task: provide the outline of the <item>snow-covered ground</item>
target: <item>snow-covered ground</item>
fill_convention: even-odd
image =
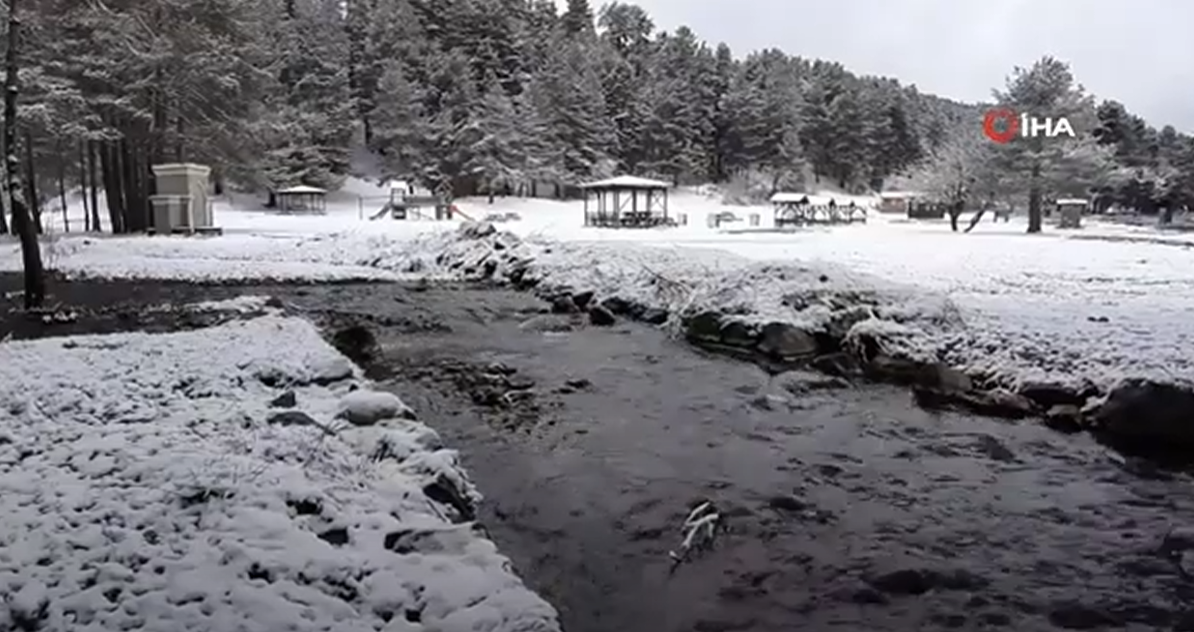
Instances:
[[[447,518],[452,510],[430,501],[423,487],[443,476],[471,496],[476,492],[431,430],[408,419],[396,396],[372,392],[353,365],[324,342],[313,326],[303,320],[269,315],[195,332],[72,337],[0,345],[0,629],[70,632],[125,630],[172,632],[188,630],[328,631],[547,632],[558,629],[554,609],[523,586],[491,542]],[[270,402],[288,389],[295,393],[295,404],[280,421]]]
[[[577,261],[587,260],[575,249],[602,244],[600,260],[644,265],[644,257],[658,258],[662,276],[681,276],[713,265],[723,270],[766,260],[828,264],[948,296],[968,323],[966,337],[949,358],[966,366],[1008,374],[1039,373],[1040,366],[1104,382],[1123,374],[1194,377],[1194,361],[1184,352],[1194,335],[1194,322],[1184,316],[1194,308],[1194,235],[1165,234],[1149,227],[1089,223],[1083,230],[1064,232],[1048,227],[1042,235],[1025,236],[1023,217],[1004,224],[985,221],[971,234],[951,233],[946,222],[913,222],[872,213],[868,224],[804,229],[788,233],[767,232],[772,215],[767,207],[723,207],[717,199],[689,191],[672,195],[671,213],[686,215],[688,224],[679,228],[639,231],[582,228],[580,202],[511,199],[459,201],[460,209],[477,220],[491,214],[515,213],[522,219],[500,225],[524,237],[570,242]],[[68,237],[61,234],[46,239],[47,257],[55,268],[74,274],[168,278],[389,279],[428,273],[426,266],[399,264],[411,260],[417,234],[454,229],[455,222],[361,220],[384,203],[384,189],[353,180],[345,192],[334,195],[325,216],[281,216],[260,210],[259,201],[243,197],[219,203],[215,216],[227,235],[218,238]],[[742,219],[718,231],[707,226],[706,217],[729,209]],[[15,246],[0,251],[0,269],[18,269]],[[759,229],[751,230],[749,215],[759,215]],[[852,199],[861,206],[869,205],[866,198]]]

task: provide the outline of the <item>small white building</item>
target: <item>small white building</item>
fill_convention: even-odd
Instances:
[[[1081,228],[1081,218],[1086,212],[1089,206],[1089,200],[1081,198],[1064,198],[1056,200],[1055,204],[1058,214],[1058,228]]]
[[[879,193],[880,200],[878,209],[879,213],[907,214],[911,205],[914,201],[923,197],[923,195],[917,192],[905,191],[891,191]]]

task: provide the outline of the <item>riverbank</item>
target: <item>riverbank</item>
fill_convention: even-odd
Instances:
[[[281,299],[222,288],[125,282],[57,283],[53,313],[28,314],[7,303],[0,318],[0,486],[0,630],[134,629],[449,630],[558,631],[557,612],[523,584],[473,522],[480,497],[452,450],[397,396],[379,390],[306,319],[288,315]],[[5,274],[0,289],[10,290],[18,280]],[[344,337],[331,330],[332,344]]]

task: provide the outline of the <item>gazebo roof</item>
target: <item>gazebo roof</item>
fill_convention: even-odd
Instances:
[[[1061,205],[1085,205],[1089,203],[1089,201],[1085,199],[1079,198],[1064,198],[1056,200],[1056,204]]]
[[[583,189],[667,189],[671,187],[671,184],[663,181],[644,178],[633,176],[620,176],[581,185]]]
[[[819,206],[828,205],[833,198],[825,196],[817,196],[804,193],[790,192],[776,192],[769,201],[773,204],[797,204],[806,199],[810,205]]]
[[[274,192],[277,194],[326,194],[325,190],[315,187],[304,185],[299,185],[281,189]]]

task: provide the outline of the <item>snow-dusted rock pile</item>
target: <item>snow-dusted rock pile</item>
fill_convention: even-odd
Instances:
[[[551,632],[559,629],[555,610],[523,585],[491,542],[476,534],[471,520],[479,495],[457,464],[457,459],[396,395],[372,391],[355,366],[323,341],[314,326],[303,320],[271,315],[191,332],[77,337],[0,344],[0,628],[71,632],[131,629],[167,632],[189,630],[486,631]]]

